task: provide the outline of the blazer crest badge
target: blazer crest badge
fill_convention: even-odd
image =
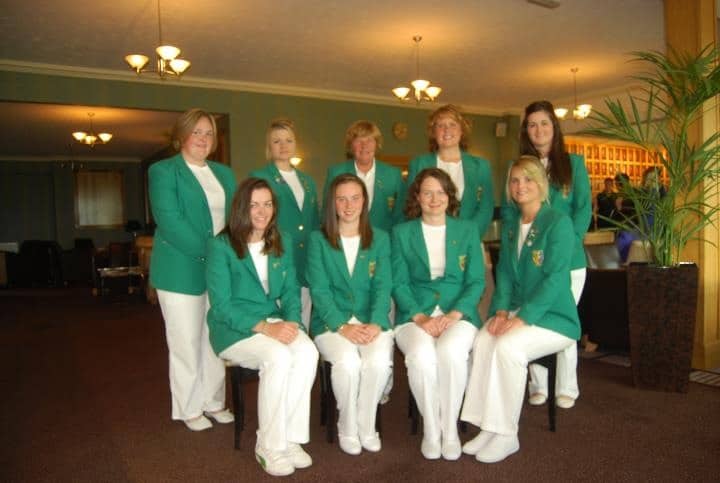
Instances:
[[[458,258],[459,267],[461,271],[465,271],[467,255],[459,255]]]
[[[544,259],[544,254],[543,250],[533,250],[532,253],[532,260],[534,264],[538,267],[542,266]]]

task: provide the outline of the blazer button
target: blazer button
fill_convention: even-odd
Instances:
[[[298,230],[301,231],[305,228],[304,227],[301,223],[301,225],[298,225]]]
[[[299,243],[299,245],[298,245],[300,248],[304,248],[304,243]]]

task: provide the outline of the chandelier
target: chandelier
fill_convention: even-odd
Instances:
[[[413,91],[413,96],[418,104],[422,101],[433,101],[438,97],[442,90],[440,87],[431,85],[429,81],[420,78],[420,43],[423,38],[419,35],[414,35],[413,39],[416,49],[416,79],[410,83],[413,88],[403,86],[392,89],[392,93],[399,99],[403,101],[409,100],[411,91]]]
[[[573,119],[579,120],[587,118],[592,110],[592,105],[588,104],[577,104],[577,88],[576,75],[578,71],[578,67],[572,67],[571,71],[573,75],[574,104],[573,113]],[[569,111],[567,108],[556,108],[554,111],[556,116],[560,119],[565,119],[565,118]]]
[[[157,0],[157,9],[159,40],[159,45],[156,49],[157,59],[157,70],[144,70],[149,61],[148,57],[142,54],[132,54],[125,56],[125,60],[129,65],[131,69],[135,70],[138,75],[145,72],[155,72],[163,79],[168,75],[181,76],[190,66],[190,62],[184,59],[179,58],[180,53],[180,49],[171,45],[167,45],[163,43],[162,34],[160,0]]]
[[[82,131],[73,132],[72,135],[77,142],[93,147],[97,144],[106,144],[112,139],[113,135],[107,132],[95,133],[92,124],[92,120],[94,113],[90,112],[88,115],[90,119],[90,128],[88,132]]]

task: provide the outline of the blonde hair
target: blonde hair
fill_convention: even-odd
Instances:
[[[438,108],[429,115],[426,131],[429,143],[429,150],[434,153],[440,148],[434,134],[434,127],[439,118],[444,117],[449,117],[459,124],[462,132],[459,146],[461,150],[466,150],[468,146],[468,139],[471,132],[471,128],[469,123],[463,116],[458,106],[452,104],[448,104]]]
[[[352,144],[354,140],[360,137],[371,136],[373,137],[377,145],[376,150],[378,151],[382,148],[383,138],[379,128],[372,122],[365,120],[358,120],[351,124],[347,129],[345,135],[345,142],[346,156],[350,159],[352,159],[354,155],[352,152]]]
[[[199,108],[193,108],[183,113],[177,120],[173,128],[171,138],[173,147],[176,151],[180,151],[183,145],[191,135],[197,123],[203,118],[207,118],[212,127],[213,135],[212,145],[210,152],[214,152],[217,146],[217,127],[214,117],[208,112]]]
[[[293,121],[288,119],[282,118],[278,118],[271,121],[266,131],[266,143],[265,152],[266,160],[271,161],[270,138],[273,131],[280,130],[285,130],[291,133],[295,139],[297,138]]]
[[[525,176],[537,184],[540,192],[541,201],[546,202],[549,197],[549,183],[546,170],[538,157],[531,155],[523,155],[513,162],[508,170],[505,190],[506,198],[509,203],[514,203],[510,190],[511,172],[513,168],[520,168]]]

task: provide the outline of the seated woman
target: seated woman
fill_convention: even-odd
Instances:
[[[480,434],[463,446],[463,452],[474,455],[478,461],[489,463],[500,461],[520,449],[517,434],[527,374],[528,362],[543,356],[561,351],[574,344],[580,335],[580,325],[570,283],[571,260],[575,241],[572,219],[548,205],[548,179],[540,160],[533,156],[522,156],[511,167],[506,188],[508,199],[517,205],[520,213],[503,230],[495,291],[490,309],[495,315],[487,321],[477,336],[473,346],[473,362],[461,418],[482,428]]]
[[[461,456],[461,447],[457,431],[457,421],[467,380],[468,355],[480,322],[477,306],[484,288],[484,262],[476,223],[454,218],[459,206],[455,187],[448,174],[437,168],[428,168],[419,172],[409,188],[405,211],[408,222],[395,226],[392,237],[393,267],[393,293],[397,307],[395,338],[405,357],[410,387],[424,422],[424,434],[421,451],[425,458],[455,460]]]
[[[393,339],[388,316],[390,305],[391,282],[389,237],[385,232],[371,227],[369,221],[367,192],[363,181],[354,174],[341,174],[332,181],[327,193],[322,230],[311,233],[308,251],[307,276],[314,305],[311,329],[317,346],[324,359],[332,364],[331,381],[339,412],[338,431],[340,448],[350,455],[360,454],[362,448],[374,452],[381,450],[381,441],[375,429],[376,410],[391,372],[393,348]]]
[[[296,468],[308,468],[313,461],[300,445],[309,441],[310,392],[314,381],[318,357],[315,347],[300,323],[300,292],[290,250],[286,250],[276,225],[276,199],[267,182],[256,178],[249,178],[241,183],[233,200],[227,228],[208,243],[207,280],[210,304],[208,316],[211,345],[220,357],[247,368],[259,369],[257,442],[255,448],[256,458],[266,472],[276,476],[292,474]]]

